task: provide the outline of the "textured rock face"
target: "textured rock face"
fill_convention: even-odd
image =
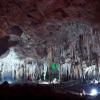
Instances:
[[[99,36],[100,30],[100,20],[99,15],[100,5],[99,7],[100,1],[98,0],[86,0],[5,0],[1,0],[0,3],[0,55],[8,50],[8,48],[12,46],[16,46],[17,47],[16,51],[27,57],[31,57],[37,59],[47,58],[49,66],[51,66],[51,63],[55,62],[61,64],[61,63],[65,63],[67,58],[71,58],[71,63],[74,67],[73,68],[77,65],[77,66],[81,65],[84,61],[87,66],[90,66],[94,64],[98,67],[100,62],[99,60],[100,52],[99,54],[100,46],[100,40]],[[79,70],[79,66],[75,69]],[[76,74],[77,71],[74,70]]]
[[[89,0],[16,0],[6,0],[8,1],[3,0],[1,1],[0,2],[0,25],[1,23],[0,30],[0,34],[4,35],[9,32],[11,27],[15,25],[17,25],[22,28],[23,31],[26,31],[33,34],[34,33],[34,29],[38,28],[40,26],[45,24],[42,24],[49,21],[47,20],[54,19],[60,19],[58,20],[66,19],[70,19],[68,20],[75,18],[85,21],[87,21],[91,23],[98,23],[100,21],[99,16],[99,11],[100,9],[99,2],[100,4],[99,0],[97,0],[94,2],[93,0],[87,1]]]
[[[36,60],[37,64],[38,64],[36,68],[41,69],[47,62],[47,68],[48,68],[50,73],[53,62],[54,63],[59,65],[59,74],[61,74],[62,80],[64,80],[63,78],[71,79],[75,79],[82,78],[82,73],[84,74],[84,78],[88,76],[92,76],[90,77],[91,79],[94,78],[97,74],[98,71],[98,77],[100,74],[100,70],[99,66],[100,62],[99,57],[100,56],[99,51],[100,47],[99,43],[100,41],[99,34],[99,30],[96,30],[96,26],[95,28],[92,26],[88,24],[81,22],[78,20],[70,21],[64,20],[60,21],[56,20],[53,20],[49,22],[44,24],[44,26],[41,26],[41,27],[46,34],[42,34],[42,36],[39,35],[38,38],[34,38],[34,36],[25,32],[20,31],[23,33],[19,34],[13,35],[15,34],[10,34],[8,39],[6,40],[9,41],[16,42],[17,40],[17,45],[16,45],[14,50],[19,54],[19,57],[20,59],[22,54],[24,57],[25,58],[29,57]],[[37,71],[40,71],[38,70],[33,73],[39,74],[38,75],[42,73]],[[47,69],[46,71],[45,68],[41,71],[43,72],[47,72]],[[39,34],[42,31],[38,31]],[[49,37],[49,34],[53,34],[51,35]],[[11,59],[13,60],[12,56]],[[31,65],[34,66],[34,65],[35,64]],[[54,75],[49,75],[52,76]],[[83,72],[82,70],[83,68]]]
[[[6,0],[1,0],[0,3],[0,37],[10,34],[20,34],[21,32],[22,31],[27,33],[33,35],[33,38],[38,38],[42,39],[46,37],[44,36],[52,36],[52,32],[48,33],[50,32],[48,31],[52,29],[46,30],[44,28],[46,23],[51,22],[53,21],[51,20],[61,21],[64,19],[68,20],[72,20],[78,19],[81,21],[95,25],[99,24],[100,20],[99,17],[99,13],[100,7],[99,5],[100,1],[98,0],[97,0],[94,2],[93,0],[87,1],[89,0],[16,0],[10,0],[4,1]]]

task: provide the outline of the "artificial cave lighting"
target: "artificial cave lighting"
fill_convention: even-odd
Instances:
[[[82,77],[82,73],[79,67],[77,69],[73,69],[71,68],[71,64],[69,59],[70,58],[66,59],[66,62],[60,65],[55,63],[52,63],[51,66],[51,70],[52,74],[51,77],[52,77],[50,81],[50,77],[49,74],[50,68],[49,70],[49,65],[48,61],[45,60],[47,59],[43,59],[42,58],[41,63],[37,62],[35,59],[28,57],[26,57],[20,58],[19,54],[16,52],[14,47],[11,47],[5,54],[0,57],[0,80],[1,82],[8,81],[10,84],[14,82],[20,82],[27,81],[25,82],[29,81],[33,82],[37,81],[42,84],[48,84],[52,83],[55,84],[60,82],[61,77],[66,76],[66,77],[70,77],[71,80],[73,78],[71,77],[76,77],[78,80],[78,77]],[[95,75],[96,72],[95,71],[96,66],[95,65],[87,67],[86,68],[84,64],[82,65],[84,65],[83,70],[84,76],[87,72],[89,74],[93,73]],[[80,73],[80,76],[78,76],[77,71],[81,72]],[[73,72],[75,73],[71,73],[71,70],[75,71]],[[85,76],[84,77],[85,79]]]
[[[97,89],[92,89],[90,95],[93,96],[97,96],[98,94],[98,93]]]
[[[94,30],[93,30],[91,26],[84,24],[86,23],[82,23],[79,21],[66,21],[65,20],[61,21],[47,22],[44,26],[44,31],[48,33],[46,30],[51,31],[49,32],[55,33],[54,38],[50,37],[38,40],[38,38],[34,39],[33,35],[26,32],[21,32],[23,33],[19,36],[10,34],[10,40],[8,41],[18,41],[18,45],[14,46],[8,48],[10,49],[0,56],[0,81],[2,82],[6,81],[19,82],[26,82],[28,81],[42,83],[48,82],[46,83],[54,83],[64,82],[70,80],[79,80],[83,79],[92,80],[99,77],[100,75],[99,59],[98,58],[99,53],[98,52],[100,48],[99,47],[99,43],[95,43],[95,39],[96,37],[99,42],[99,33],[98,37],[94,34]],[[60,27],[60,31],[59,32],[55,29]],[[98,78],[95,82],[97,84],[98,82]],[[98,33],[99,32],[95,32],[96,33]]]

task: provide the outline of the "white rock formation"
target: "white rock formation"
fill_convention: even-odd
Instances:
[[[14,78],[17,80],[19,80],[24,77],[27,78],[28,78],[28,76],[32,79],[36,78],[35,77],[34,72],[35,74],[36,63],[33,62],[35,61],[31,58],[26,58],[20,59],[20,58],[17,53],[16,51],[15,53],[14,47],[13,47],[9,49],[9,53],[7,50],[6,54],[3,55],[0,59],[0,65],[1,79],[2,81],[12,79],[10,80],[14,80]],[[6,57],[3,57],[4,56]]]
[[[23,80],[29,80],[33,81],[37,79],[37,78],[41,79],[42,74],[43,76],[43,80],[46,80],[47,69],[50,67],[47,61],[45,60],[47,59],[42,60],[44,59],[39,60],[39,62],[38,62],[34,59],[29,57],[25,57],[21,58],[20,57],[18,53],[19,52],[16,52],[14,47],[9,48],[9,51],[8,51],[3,55],[0,57],[0,77],[1,81],[10,80],[17,80],[15,81]],[[70,58],[66,58],[65,63],[60,66],[59,72],[63,77],[63,75],[67,77],[65,78],[69,77],[71,78],[74,77],[76,79],[78,79],[82,77],[82,70],[80,64],[72,66],[72,63]],[[86,75],[91,76],[95,76],[96,74],[96,65],[87,66],[85,62],[84,61],[82,65],[83,69],[83,77],[86,78]],[[100,73],[100,69],[99,67],[99,71]],[[40,65],[39,63],[40,61]]]
[[[19,58],[16,53],[14,52],[14,48],[11,48],[9,49],[9,53],[8,52],[1,57],[0,60],[1,77],[2,77],[2,80],[6,80],[4,79],[5,77],[9,77],[9,78],[11,77],[14,78],[14,71],[18,69],[18,67],[20,66],[20,62],[22,61]],[[6,55],[6,57],[3,57],[4,56]],[[11,76],[9,76],[10,74]],[[2,57],[3,57],[3,58]]]

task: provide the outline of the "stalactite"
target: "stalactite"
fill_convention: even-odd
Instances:
[[[17,66],[14,61],[14,67],[16,65],[16,68],[13,69],[11,65],[10,67],[12,68],[12,77],[16,76],[16,80],[20,80],[22,77],[29,77],[33,80],[46,80],[46,76],[47,70],[49,74],[49,78],[48,80],[52,81],[52,72],[51,68],[53,63],[59,65],[59,72],[60,80],[63,80],[63,76],[64,77],[68,79],[80,79],[81,77],[86,78],[86,76],[94,77],[96,72],[95,67],[99,68],[98,71],[100,75],[99,60],[99,54],[100,44],[99,46],[100,39],[98,35],[95,35],[98,33],[93,33],[93,31],[92,27],[86,25],[79,22],[80,21],[70,22],[56,22],[56,21],[52,23],[54,24],[50,23],[45,25],[48,25],[43,27],[48,27],[50,28],[50,24],[53,26],[50,30],[50,33],[52,28],[52,32],[54,33],[54,37],[53,35],[51,40],[51,36],[46,39],[38,41],[38,43],[34,44],[30,35],[26,33],[22,33],[19,46],[21,51],[27,52],[27,56],[24,54],[24,58],[25,56],[26,58],[18,59]],[[37,45],[37,47],[41,45],[39,48],[40,54],[36,58],[35,60],[35,58],[32,54],[33,54],[34,50],[33,50]],[[26,57],[30,55],[32,55],[31,57],[34,57],[31,59]],[[32,64],[28,64],[28,60],[32,62]],[[43,55],[41,52],[41,48],[42,46],[43,51]],[[5,69],[3,68],[3,72],[2,75],[4,75]],[[4,62],[4,64],[3,67],[6,66]],[[21,45],[22,43],[22,48],[20,47]],[[46,43],[42,42],[45,41],[46,41]],[[69,63],[68,60],[68,59],[70,59]],[[93,66],[96,65],[96,67]],[[27,51],[29,50],[30,52]],[[38,58],[38,62],[37,60]],[[23,68],[22,66],[23,64]],[[16,71],[16,75],[15,73]]]
[[[53,59],[53,49],[51,45],[48,49],[48,56],[47,56],[49,67],[49,79],[51,83],[52,78],[51,74],[52,76],[51,67]]]

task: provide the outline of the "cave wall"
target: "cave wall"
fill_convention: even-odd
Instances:
[[[64,63],[68,60],[65,60],[69,58],[72,65],[70,73],[73,73],[69,75],[80,77],[81,77],[82,72],[80,71],[83,66],[84,61],[87,67],[94,65],[96,65],[96,68],[99,68],[100,61],[99,58],[100,40],[99,36],[100,28],[100,20],[99,15],[100,5],[99,7],[100,1],[98,0],[89,0],[91,1],[85,0],[5,0],[1,0],[0,3],[0,51],[0,55],[4,54],[8,49],[9,48],[13,46],[16,47],[16,52],[25,56],[26,57],[30,57],[36,59],[41,59],[45,58],[48,59],[48,63],[50,67],[52,63],[57,63],[61,65],[62,64],[66,64]],[[76,75],[78,71],[81,75]],[[74,67],[76,66],[81,66],[79,67]]]

